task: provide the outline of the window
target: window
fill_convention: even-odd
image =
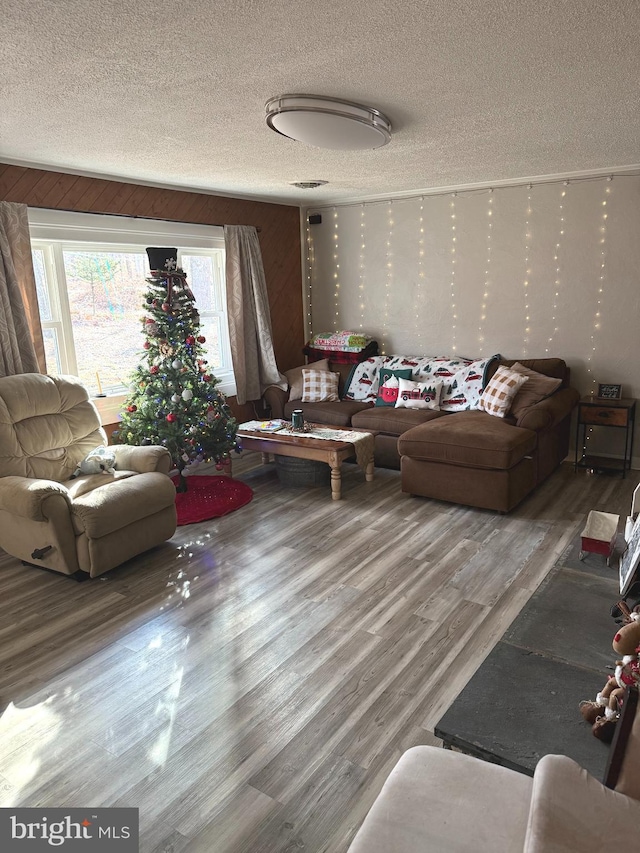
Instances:
[[[33,262],[49,373],[68,373],[78,375],[92,394],[126,395],[131,373],[142,357],[144,337],[141,320],[149,270],[145,247],[159,245],[178,246],[178,264],[187,272],[187,280],[196,298],[209,363],[225,394],[235,394],[226,316],[224,243],[221,228],[52,211],[30,210]]]

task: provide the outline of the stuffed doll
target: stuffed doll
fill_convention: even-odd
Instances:
[[[608,679],[601,692],[597,694],[595,701],[584,701],[580,703],[580,710],[584,719],[591,723],[593,735],[606,742],[610,742],[613,736],[616,722],[620,715],[620,709],[627,685],[640,687],[640,613],[634,611],[629,614],[630,621],[617,632],[612,643],[614,651],[623,656],[616,664],[615,674]]]
[[[73,479],[81,475],[102,474],[115,474],[115,452],[109,448],[104,446],[100,446],[92,450],[78,466],[69,479]]]

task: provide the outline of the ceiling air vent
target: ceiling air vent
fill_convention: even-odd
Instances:
[[[314,181],[309,181],[293,182],[291,185],[296,187],[300,189],[314,189],[327,184],[329,182],[325,180],[312,180]]]

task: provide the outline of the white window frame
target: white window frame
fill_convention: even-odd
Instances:
[[[122,216],[108,216],[29,208],[29,219],[32,248],[43,250],[47,285],[52,314],[52,320],[42,320],[43,329],[54,328],[58,337],[61,368],[64,373],[78,375],[71,318],[63,260],[63,251],[87,251],[88,247],[103,251],[126,252],[136,251],[144,253],[147,246],[165,245],[178,247],[178,265],[182,254],[207,256],[213,258],[217,304],[222,305],[222,311],[202,311],[200,317],[220,316],[222,368],[214,370],[220,389],[227,397],[237,394],[231,359],[226,306],[224,236],[222,227],[141,219]],[[105,424],[113,414],[118,415],[126,394],[111,393],[105,398],[94,399],[102,415]]]

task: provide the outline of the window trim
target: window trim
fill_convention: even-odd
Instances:
[[[29,207],[28,214],[33,249],[44,249],[44,261],[53,313],[57,319],[43,322],[43,327],[56,329],[60,342],[61,364],[63,371],[78,375],[67,290],[59,283],[65,280],[62,254],[63,250],[86,251],[87,245],[124,252],[156,245],[175,245],[180,253],[197,255],[215,249],[221,282],[220,295],[222,312],[204,312],[204,316],[210,313],[221,317],[223,329],[227,315],[226,290],[224,283],[224,232],[221,226],[207,226],[161,220],[142,219],[125,216],[79,213]],[[227,324],[227,334],[222,336],[223,358],[229,368],[215,373],[221,391],[229,397],[237,394],[233,370]],[[126,400],[126,395],[114,393],[108,395],[108,404],[101,398],[93,398],[100,402],[100,408],[110,412],[116,399]]]

